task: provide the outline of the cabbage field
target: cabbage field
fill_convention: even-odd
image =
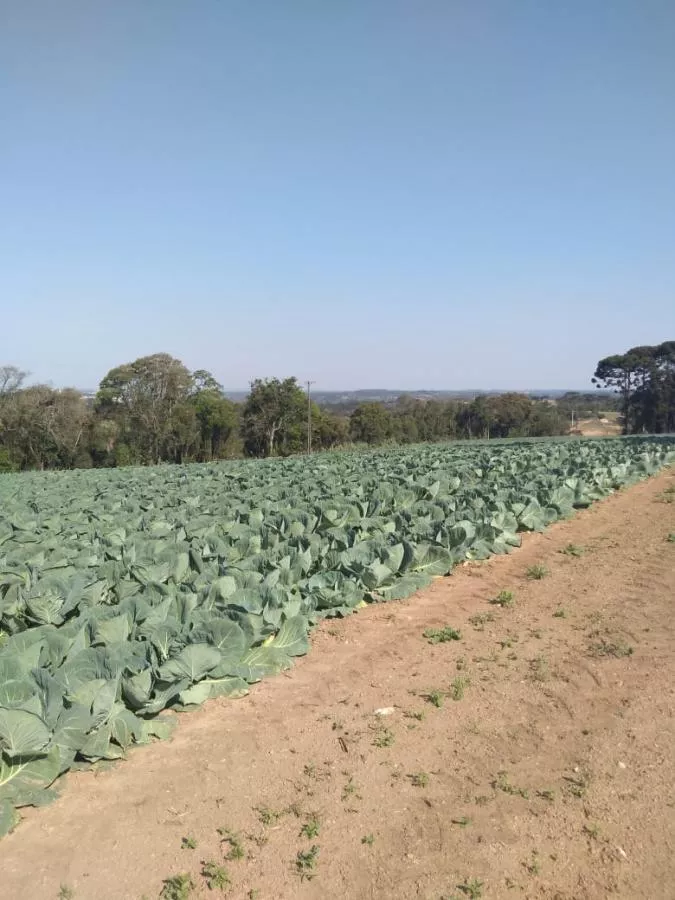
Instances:
[[[622,486],[652,474],[675,459],[675,438],[530,441],[415,446],[381,453],[344,453],[273,461],[0,475],[0,835],[15,826],[18,806],[46,804],[54,795],[53,784],[67,769],[124,756],[129,747],[167,734],[170,717],[160,715],[165,708],[186,709],[215,696],[242,696],[250,684],[290,666],[292,658],[308,651],[307,628],[325,616],[342,616],[365,604],[407,597],[464,559],[480,559],[518,547],[522,531],[538,530]]]

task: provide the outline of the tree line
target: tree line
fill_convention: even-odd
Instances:
[[[593,409],[593,396],[571,394],[554,404],[512,392],[494,396],[479,396],[469,402],[458,400],[422,400],[402,395],[396,403],[362,402],[348,413],[339,414],[310,402],[295,378],[255,379],[244,403],[236,403],[226,397],[221,384],[206,370],[191,371],[179,360],[162,352],[116,367],[103,378],[94,399],[87,399],[76,389],[26,384],[27,374],[12,366],[0,367],[0,471],[101,467],[216,460],[229,458],[287,456],[305,451],[310,431],[313,449],[324,450],[352,444],[373,446],[456,439],[527,437],[567,434],[570,408],[581,403]],[[622,357],[609,357],[598,364],[595,383],[620,391],[627,430],[674,430],[673,342],[656,348],[638,348]]]
[[[87,400],[77,389],[55,389],[46,385],[26,385],[27,374],[12,366],[0,367],[0,471],[100,467],[205,461],[246,456],[260,457],[300,453],[307,443],[308,399],[294,378],[255,380],[246,403],[238,405],[223,395],[223,388],[208,370],[190,371],[181,361],[164,353],[144,357],[110,370],[103,379],[93,400]],[[315,448],[327,449],[349,440],[349,424],[312,404],[309,410]]]

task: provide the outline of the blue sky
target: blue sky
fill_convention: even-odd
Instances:
[[[207,367],[230,389],[245,387],[251,377],[292,374],[316,381],[316,388],[507,388],[587,386],[598,358],[634,345],[675,338],[675,4],[670,0],[570,0],[564,3],[477,0],[254,0],[9,0],[0,7],[0,358],[59,386],[94,387],[110,367],[151,352],[170,351],[192,368]]]

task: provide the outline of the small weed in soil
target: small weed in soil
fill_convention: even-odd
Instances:
[[[58,900],[71,900],[75,897],[75,893],[73,889],[67,885],[61,884],[59,889]]]
[[[343,788],[342,795],[342,801],[345,801],[351,797],[353,797],[357,799],[361,799],[360,795],[359,795],[357,786],[354,782],[352,777],[350,777]]]
[[[300,831],[300,836],[303,836],[309,839],[313,839],[319,836],[320,824],[317,814],[313,814],[302,827]]]
[[[160,896],[160,900],[189,900],[190,895],[195,889],[195,883],[189,873],[181,873],[164,879],[163,886]]]
[[[428,786],[429,782],[429,775],[425,772],[420,772],[409,775],[412,786],[424,788]]]
[[[441,629],[435,629],[431,628],[427,629],[423,632],[423,636],[432,644],[442,643],[461,640],[461,632],[449,626],[446,626]]]
[[[551,676],[549,663],[547,657],[540,655],[531,661],[530,662],[530,676],[532,680],[541,683],[547,681]]]
[[[374,836],[372,833],[365,835],[361,838],[361,843],[365,845],[372,846],[374,843]]]
[[[667,541],[671,543],[675,543],[675,532],[671,532],[667,537]]]
[[[486,624],[494,621],[494,614],[490,612],[486,613],[478,614],[469,617],[468,621],[476,630],[480,631],[484,630],[485,623]]]
[[[203,862],[201,872],[206,881],[207,887],[211,890],[217,889],[222,891],[230,885],[230,876],[226,869],[213,860]]]
[[[541,580],[549,574],[547,567],[541,564],[535,564],[527,568],[526,573],[526,577],[531,580]]]
[[[562,554],[569,556],[575,557],[579,557],[583,555],[585,551],[585,548],[581,546],[569,543],[566,547],[559,551]]]
[[[540,874],[540,862],[538,852],[533,849],[530,861],[524,861],[522,865],[527,872],[532,876],[536,876]]]
[[[433,690],[422,696],[426,701],[437,708],[443,707],[444,696],[444,692],[437,690]]]
[[[579,799],[583,798],[585,796],[588,785],[588,777],[583,773],[579,773],[574,776],[563,776],[567,793]]]
[[[254,843],[259,847],[265,846],[269,841],[269,836],[264,832],[261,834],[256,834],[252,832],[248,832],[245,837],[250,841]]]
[[[553,613],[553,617],[558,618],[562,618],[560,619],[566,618],[567,614],[565,609],[561,608],[559,608]]]
[[[245,852],[239,835],[230,829],[226,828],[217,828],[218,833],[221,837],[221,843],[225,843],[229,844],[229,851],[224,858],[229,861],[236,861],[244,858]]]
[[[509,780],[508,775],[505,771],[500,771],[497,776],[492,782],[492,786],[495,790],[499,790],[505,793],[514,796],[516,795],[526,799],[530,798],[527,789],[517,787],[511,784]]]
[[[601,640],[592,644],[589,648],[590,654],[595,657],[610,657],[621,658],[633,655],[633,647],[620,640],[614,641],[608,641],[603,638]]]
[[[424,711],[414,711],[410,710],[403,713],[404,717],[414,719],[418,721],[424,721]]]
[[[197,845],[196,839],[192,836],[183,836],[181,843],[181,849],[190,849],[188,850],[196,849]]]
[[[587,824],[583,826],[583,831],[585,835],[594,840],[598,840],[600,833],[600,829],[597,824],[589,825]]]
[[[553,791],[549,789],[545,789],[536,791],[536,796],[549,802],[554,802],[555,798],[555,795]]]
[[[471,823],[471,819],[466,816],[451,819],[451,823],[458,826],[462,827],[466,827]]]
[[[268,807],[255,807],[254,810],[257,814],[260,821],[264,826],[269,826],[277,822],[282,816],[284,812],[274,810]]]
[[[489,600],[491,604],[500,606],[501,608],[513,606],[514,598],[513,592],[506,590],[502,590],[497,596]]]
[[[458,701],[463,700],[465,689],[470,683],[470,681],[467,677],[457,676],[453,681],[451,687],[451,696],[454,701]]]
[[[298,851],[295,862],[295,870],[302,880],[310,880],[315,877],[318,861],[319,847],[314,845],[307,851]]]
[[[373,745],[379,748],[386,748],[392,746],[395,741],[395,735],[390,729],[384,728],[377,734],[373,741]]]
[[[483,882],[482,882],[475,878],[467,878],[462,882],[456,885],[457,888],[464,896],[470,900],[479,900],[483,895]]]

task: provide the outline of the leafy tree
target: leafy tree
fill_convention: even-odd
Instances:
[[[91,414],[81,393],[75,389],[68,388],[52,392],[52,397],[44,409],[44,427],[54,443],[61,466],[68,468],[74,467],[78,463],[82,465],[92,465],[87,448],[88,430],[91,418]]]
[[[640,348],[643,361],[642,376],[633,396],[631,413],[634,431],[644,431],[655,433],[675,431],[675,341],[669,341],[657,346]]]
[[[220,458],[228,455],[228,449],[232,449],[239,421],[238,406],[224,396],[222,386],[207,372],[200,370],[192,374],[195,388],[190,400],[195,412],[200,439],[198,457],[201,461]]]
[[[528,423],[534,405],[528,396],[513,391],[487,398],[485,405],[488,412],[489,436],[493,438],[523,436],[528,434]]]
[[[0,473],[4,473],[17,471],[18,466],[12,458],[8,449],[0,446]]]
[[[181,423],[174,419],[174,413],[177,407],[187,399],[193,387],[192,376],[183,363],[164,352],[139,359],[111,370],[101,382],[96,400],[96,407],[100,416],[117,421],[120,427],[120,435],[126,444],[136,448],[142,461],[157,463],[161,461],[169,450],[169,445],[175,446],[175,429],[181,427]],[[184,420],[184,412],[176,413],[179,419]]]
[[[242,412],[241,430],[246,454],[252,456],[266,456],[285,455],[303,450],[303,436],[306,440],[307,398],[294,377],[281,380],[275,378],[254,380],[251,384],[251,390]]]
[[[600,360],[596,368],[592,381],[598,387],[614,390],[620,394],[625,433],[631,433],[631,408],[632,396],[642,377],[644,360],[641,353],[636,348],[622,355],[613,355]]]
[[[46,385],[34,385],[27,388],[18,389],[3,397],[2,410],[2,436],[9,457],[19,468],[38,468],[73,467],[78,459],[87,465],[86,440],[90,414],[82,395],[74,389],[55,390]]]
[[[312,447],[319,449],[328,450],[347,443],[349,439],[349,423],[348,419],[333,414],[319,408],[317,404],[311,403],[312,436]]]
[[[4,365],[0,367],[0,398],[4,397],[13,393],[20,389],[29,373],[23,371],[12,365]]]
[[[675,341],[668,341],[659,345],[633,347],[625,353],[602,358],[597,365],[592,381],[598,387],[613,390],[620,395],[625,432],[646,431],[661,433],[675,428]]]
[[[192,372],[192,393],[197,394],[206,391],[222,395],[223,391],[223,387],[215,378],[211,373],[203,369],[199,369]]]
[[[531,437],[537,437],[559,435],[563,435],[569,432],[569,423],[563,410],[545,401],[536,401],[532,403],[527,425],[527,435]]]
[[[381,444],[392,435],[392,414],[379,402],[365,402],[356,407],[350,418],[350,433],[352,440],[373,445]]]
[[[458,412],[457,417],[458,432],[461,437],[470,438],[481,438],[489,435],[489,428],[491,420],[491,411],[486,398],[482,396],[478,396],[472,401],[463,405]]]

